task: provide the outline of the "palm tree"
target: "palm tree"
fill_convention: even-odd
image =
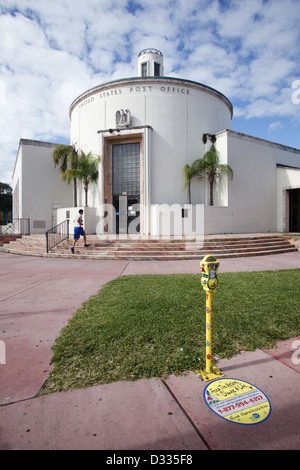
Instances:
[[[192,172],[201,177],[205,178],[209,181],[210,189],[210,205],[213,205],[213,187],[218,178],[223,174],[228,176],[231,181],[233,177],[233,171],[229,164],[220,164],[219,159],[219,155],[213,143],[210,149],[206,152],[202,158],[193,162],[192,167]]]
[[[69,161],[72,170],[76,170],[78,162],[78,153],[75,148],[75,145],[71,146],[72,145],[59,145],[53,152],[53,158],[55,166],[59,165],[59,169],[61,174],[61,178],[65,180],[67,179],[68,165]],[[74,207],[77,207],[77,181],[76,176],[73,180],[74,186]],[[71,180],[68,180],[68,184],[69,184]]]
[[[194,161],[190,167],[187,163],[184,169],[186,177],[186,182],[185,187],[190,184],[191,179],[196,176],[203,177],[209,181],[210,189],[210,205],[213,205],[213,189],[214,185],[217,180],[222,174],[228,176],[231,181],[233,177],[233,171],[229,164],[220,164],[218,152],[215,147],[213,142],[209,151],[207,151],[202,158]],[[189,199],[190,197],[190,188],[189,190]]]
[[[66,178],[68,182],[75,180],[82,181],[84,185],[85,197],[85,205],[88,206],[88,191],[89,183],[97,181],[98,177],[98,165],[101,157],[94,157],[91,151],[87,155],[83,152],[81,152],[81,156],[77,161],[77,169],[68,169],[66,172]]]

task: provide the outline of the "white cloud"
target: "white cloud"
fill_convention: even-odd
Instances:
[[[268,131],[271,132],[281,129],[282,129],[283,126],[282,126],[281,122],[277,121],[272,123],[271,123],[268,128]]]
[[[300,5],[298,0],[227,0],[109,0],[88,0],[84,3],[80,0],[2,0],[0,8],[0,28],[1,32],[0,55],[0,122],[1,130],[0,153],[0,181],[10,182],[16,154],[20,138],[35,138],[55,141],[69,138],[69,105],[79,94],[97,84],[119,78],[137,75],[137,55],[143,48],[154,47],[162,51],[164,56],[165,75],[180,77],[201,82],[217,89],[226,95],[234,105],[234,116],[250,119],[272,117],[275,123],[282,122],[282,116],[294,122],[300,122],[300,106],[292,103],[292,82],[300,79],[299,58],[299,33]]]

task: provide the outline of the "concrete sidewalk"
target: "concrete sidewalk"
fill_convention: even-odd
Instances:
[[[300,404],[299,400],[300,378],[300,337],[280,343],[278,349],[271,351],[257,351],[238,355],[230,360],[221,360],[218,364],[226,376],[250,382],[263,391],[271,401],[272,409],[270,417],[262,423],[251,426],[245,426],[225,421],[210,410],[203,399],[203,391],[207,384],[200,379],[198,375],[191,373],[178,377],[172,376],[164,381],[156,379],[108,384],[81,390],[76,390],[35,398],[51,369],[51,347],[59,333],[79,306],[91,296],[97,293],[103,284],[120,275],[186,273],[200,273],[199,261],[105,261],[17,256],[0,252],[1,273],[0,310],[0,340],[5,344],[6,364],[0,364],[0,404],[5,406],[0,407],[0,449],[95,449],[118,450],[179,450],[184,451],[206,449],[300,449]],[[300,268],[300,252],[291,254],[221,260],[220,272],[251,271]]]

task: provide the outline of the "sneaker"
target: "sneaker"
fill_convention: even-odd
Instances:
[[[92,245],[88,244],[85,244],[84,247],[86,248]]]
[[[74,248],[72,246],[71,251],[73,255],[74,253]]]

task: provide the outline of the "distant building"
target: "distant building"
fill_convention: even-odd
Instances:
[[[91,152],[101,156],[98,183],[90,186],[86,225],[89,233],[104,232],[126,232],[129,222],[133,222],[136,231],[143,235],[164,235],[161,222],[173,212],[173,227],[182,226],[193,211],[201,206],[204,214],[204,230],[205,234],[287,231],[300,231],[300,150],[243,134],[231,130],[233,108],[230,102],[223,94],[208,86],[192,81],[164,76],[163,55],[155,49],[148,49],[141,52],[138,58],[138,76],[109,82],[86,91],[73,101],[70,107],[71,144],[86,153]],[[31,141],[21,139],[13,179],[15,217],[31,217],[32,232],[42,232],[72,213],[72,188],[60,179],[58,170],[53,167],[52,152],[55,144]],[[209,183],[204,179],[194,178],[191,183],[192,205],[187,204],[187,189],[183,191],[185,180],[183,169],[186,163],[190,165],[210,148],[211,142],[203,143],[202,138],[204,134],[215,135],[221,163],[230,164],[235,176],[231,182],[222,176],[214,188],[214,206],[209,206]],[[114,207],[116,216],[113,223],[107,215],[106,207]],[[84,205],[84,193],[82,187],[79,193],[79,204]],[[195,232],[191,227],[185,230],[186,235]],[[104,218],[106,223],[98,224]]]

